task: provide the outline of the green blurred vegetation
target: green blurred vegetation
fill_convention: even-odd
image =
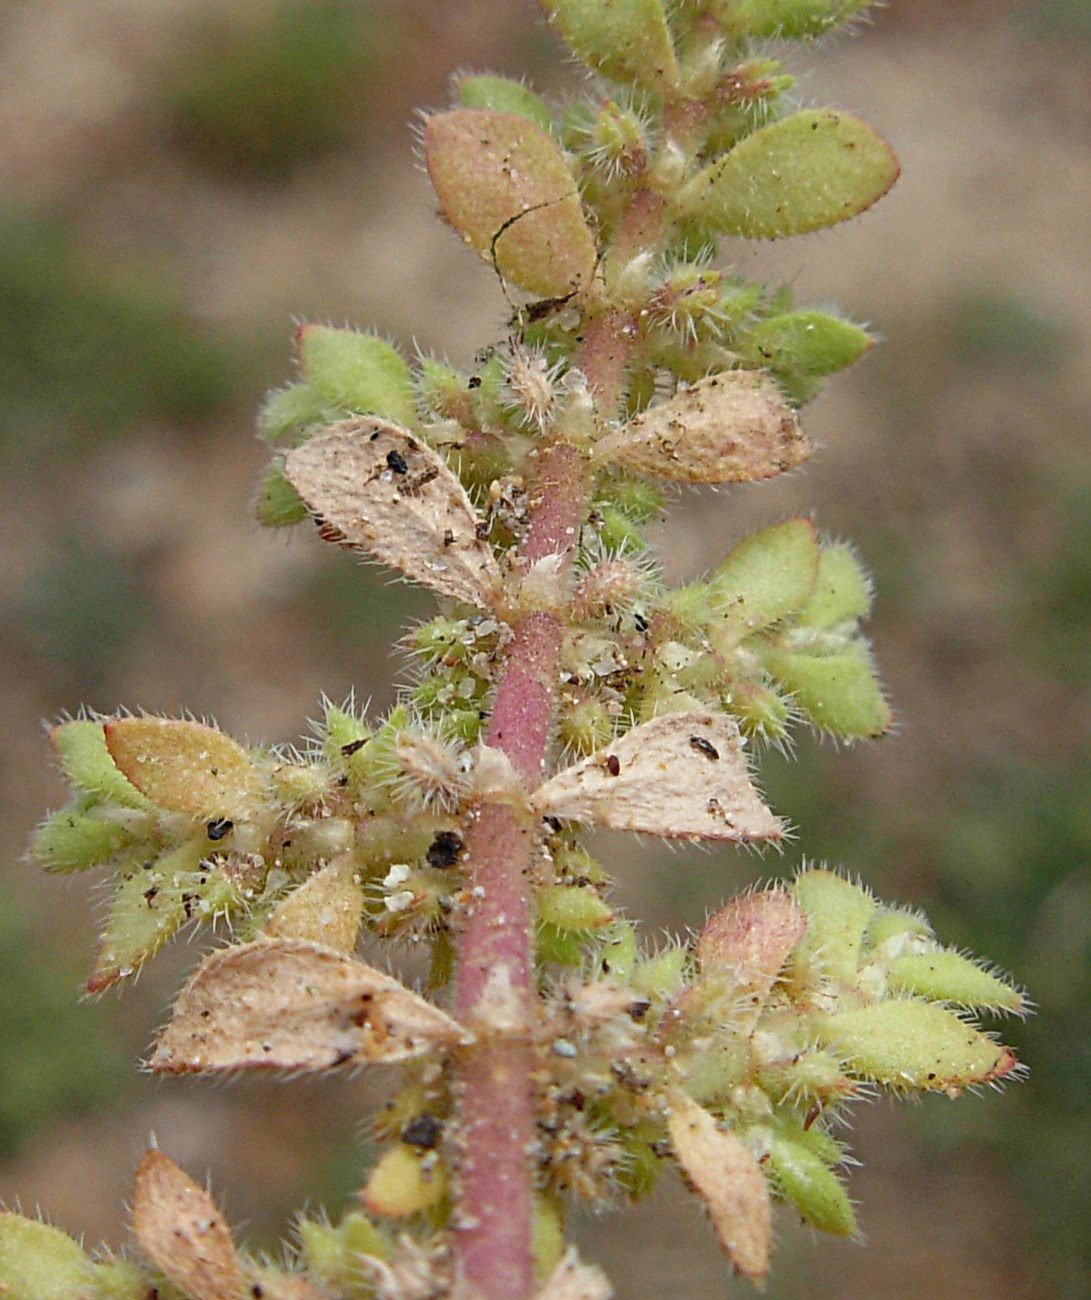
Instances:
[[[313,162],[318,155],[347,142],[362,124],[361,102],[367,100],[371,76],[391,43],[390,21],[376,22],[366,6],[345,0],[289,0],[257,14],[207,7],[194,25],[173,67],[166,72],[162,95],[169,128],[183,146],[201,161],[232,176],[241,173],[260,180],[287,179],[297,167]]]
[[[116,670],[119,654],[153,614],[153,602],[138,566],[127,555],[108,551],[72,534],[61,535],[43,564],[24,576],[18,598],[7,612],[10,637],[20,649],[33,658],[42,673],[58,679],[77,699],[94,695],[108,672]]]
[[[114,1040],[103,1017],[96,1017],[78,1004],[76,994],[81,982],[81,972],[64,945],[50,936],[51,929],[34,920],[7,894],[0,916],[0,1039],[6,1047],[0,1055],[0,1157],[7,1156],[39,1129],[59,1122],[63,1117],[124,1106],[133,1075],[129,1054]]]
[[[119,436],[139,420],[189,421],[204,417],[226,404],[238,380],[241,351],[196,322],[173,293],[144,266],[132,264],[104,268],[81,248],[76,234],[62,222],[0,210],[0,447],[14,459],[74,449],[88,437]]]

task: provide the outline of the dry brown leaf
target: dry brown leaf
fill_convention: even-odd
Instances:
[[[557,1267],[535,1295],[534,1300],[611,1300],[614,1292],[607,1278],[597,1267],[582,1264],[574,1249],[569,1248]]]
[[[388,975],[339,952],[305,940],[272,939],[221,949],[205,959],[177,998],[170,1023],[158,1035],[147,1065],[152,1071],[168,1073],[215,1072],[255,1069],[322,1071],[345,1063],[398,1062],[463,1041],[464,1031],[450,1017]]]
[[[228,1228],[212,1197],[162,1152],[150,1149],[139,1163],[135,1178],[132,1208],[132,1224],[140,1249],[191,1300],[242,1300],[251,1294]]]
[[[800,431],[795,413],[772,378],[756,371],[728,371],[700,380],[634,417],[594,445],[595,460],[616,465],[640,474],[686,483],[736,483],[765,479],[798,466],[814,450],[809,440]]]
[[[485,607],[493,602],[501,578],[490,546],[477,535],[478,518],[462,484],[440,455],[407,431],[374,416],[338,421],[290,452],[285,459],[285,477],[333,537],[361,549],[415,581],[457,600]]]
[[[737,1272],[751,1282],[761,1281],[768,1271],[771,1239],[771,1206],[765,1178],[753,1154],[741,1139],[721,1128],[714,1117],[680,1090],[672,1094],[668,1128],[676,1157],[686,1178],[704,1202],[719,1239]]]
[[[325,865],[278,903],[264,928],[265,935],[270,938],[301,939],[314,942],[343,953],[351,953],[355,947],[362,919],[363,889],[359,881],[353,855],[346,854]]]
[[[759,797],[750,777],[737,724],[728,716],[693,711],[665,715],[631,729],[606,748],[555,775],[537,790],[532,800],[539,814],[675,838],[699,838],[748,842],[780,839],[781,826]]]

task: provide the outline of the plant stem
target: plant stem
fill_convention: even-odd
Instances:
[[[532,1025],[535,1017],[530,874],[535,829],[523,810],[503,803],[484,803],[473,811],[467,832],[469,909],[461,937],[456,1009],[460,1019],[477,1034],[475,1045],[465,1053],[459,1079],[459,1196],[456,1294],[483,1300],[522,1300],[533,1291],[531,1162],[534,1142]],[[546,755],[564,624],[556,612],[532,610],[515,621],[490,720],[487,744],[503,751],[530,790],[540,781]],[[533,521],[523,554],[530,563],[556,553],[565,571],[569,568],[587,498],[587,472],[579,450],[558,444],[544,454]]]
[[[533,1029],[536,1013],[532,944],[532,857],[537,829],[524,810],[506,803],[484,802],[472,811],[467,830],[469,908],[460,934],[456,1015],[476,1036],[462,1056],[458,1080],[458,1203],[455,1218],[456,1300],[529,1300],[534,1290],[532,1238],[533,1208],[532,1167],[535,1145]],[[529,791],[540,782],[545,765],[565,623],[558,612],[534,609],[514,620],[485,743],[504,752]],[[560,442],[545,450],[532,504],[532,520],[521,557],[528,566],[553,555],[560,556],[559,590],[567,584],[591,485],[582,452]],[[609,309],[587,321],[578,359],[601,414],[612,418],[618,407],[637,324],[630,313]],[[657,222],[661,205],[652,200],[633,204],[618,241],[640,246]]]

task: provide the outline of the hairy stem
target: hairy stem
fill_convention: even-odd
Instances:
[[[535,1135],[532,1092],[534,995],[530,877],[535,832],[522,809],[501,803],[484,803],[473,812],[467,834],[470,907],[461,936],[456,1009],[461,1020],[476,1031],[477,1043],[465,1055],[460,1074],[459,1141],[458,1294],[490,1300],[519,1300],[533,1291],[531,1162]],[[564,624],[556,613],[534,609],[516,620],[492,712],[486,743],[504,752],[529,789],[540,781],[547,749]],[[588,494],[583,456],[573,447],[558,444],[545,454],[525,557],[530,563],[556,553],[564,570],[569,569]]]
[[[503,803],[482,803],[472,812],[467,830],[469,908],[460,937],[456,1013],[476,1034],[475,1044],[464,1052],[459,1071],[458,1188],[455,1297],[465,1300],[524,1300],[534,1292],[531,1240],[533,1213],[532,1165],[536,1138],[533,1094],[535,993],[533,964],[532,868],[536,829],[522,809]],[[565,623],[557,612],[536,608],[515,619],[490,719],[487,744],[503,751],[529,790],[541,781],[546,758]],[[527,565],[558,555],[560,589],[567,583],[590,490],[586,466],[579,450],[559,442],[545,451],[532,505],[532,519],[522,556]],[[578,359],[602,418],[611,418],[620,404],[636,323],[629,312],[609,309],[587,321]],[[661,205],[649,196],[633,205],[618,241],[634,248],[644,244],[660,218]]]

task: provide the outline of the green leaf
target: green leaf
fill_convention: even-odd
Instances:
[[[457,81],[456,99],[459,106],[464,108],[485,109],[525,117],[546,132],[552,131],[552,115],[546,102],[520,82],[500,76],[483,74],[463,77]]]
[[[309,383],[328,402],[343,409],[377,415],[411,428],[418,423],[409,368],[396,349],[374,334],[315,324],[303,324],[296,330],[296,345],[301,368]]]
[[[826,655],[770,651],[764,658],[765,667],[794,695],[794,703],[812,723],[836,735],[848,738],[877,736],[889,731],[893,723],[893,716],[866,653],[854,652]]]
[[[774,1173],[777,1188],[785,1198],[791,1201],[805,1221],[815,1228],[834,1235],[850,1237],[856,1233],[856,1221],[851,1202],[839,1178],[817,1154],[800,1143],[779,1136],[772,1139],[769,1150],[769,1162]]]
[[[920,1000],[900,999],[813,1019],[820,1041],[835,1050],[853,1073],[897,1090],[942,1091],[956,1093],[963,1088],[997,1080],[1011,1074],[1017,1065],[1011,1052],[951,1012]]]
[[[889,968],[889,978],[893,988],[934,1000],[940,1000],[979,1010],[1001,1010],[1018,1013],[1025,1009],[1024,999],[1017,989],[969,958],[948,949],[937,949],[921,953],[907,953],[894,959]]]
[[[81,791],[127,808],[142,809],[149,807],[147,800],[119,770],[107,748],[103,720],[78,719],[52,727],[49,733],[49,741],[68,780]]]
[[[151,860],[118,884],[110,907],[93,970],[86,987],[89,993],[97,993],[134,974],[191,920],[211,921],[241,901],[242,881],[231,881],[223,871],[203,859],[212,846],[201,834]]]
[[[709,6],[712,13],[722,21],[729,32],[735,37],[798,39],[817,36],[833,29],[867,7],[871,0],[715,0]]]
[[[258,431],[263,440],[272,445],[288,442],[293,443],[310,428],[330,423],[347,413],[331,403],[328,397],[310,383],[301,382],[288,385],[270,394],[266,399],[259,414]]]
[[[861,948],[868,924],[876,909],[875,900],[865,891],[844,877],[828,870],[813,869],[802,872],[795,881],[792,890],[793,898],[806,914],[808,922],[806,931],[796,950],[797,961],[816,961],[827,974],[839,980],[852,981],[856,976]]]
[[[799,613],[798,624],[814,629],[828,629],[842,623],[864,618],[870,610],[872,598],[871,580],[857,558],[851,546],[843,542],[822,547],[818,565],[818,572],[813,595]]]
[[[819,565],[819,549],[815,527],[809,519],[796,518],[755,533],[736,546],[709,578],[710,600],[715,613],[716,641],[724,634],[733,641],[770,626],[802,608],[813,592]]]
[[[874,341],[864,329],[840,318],[820,311],[806,310],[772,316],[754,326],[741,342],[740,351],[753,364],[766,367],[778,375],[814,377],[828,375],[848,366],[874,346]]]
[[[678,216],[701,219],[725,234],[748,238],[771,239],[818,230],[851,218],[875,203],[894,184],[900,168],[889,146],[866,124],[846,112],[829,109],[799,110],[748,135],[727,154],[697,174],[682,188],[677,201]]]
[[[35,832],[29,850],[32,860],[47,871],[62,873],[80,871],[110,861],[137,838],[129,827],[118,821],[67,808],[52,814]]]
[[[285,476],[283,460],[278,458],[268,466],[259,484],[253,503],[253,511],[258,522],[268,528],[292,527],[309,518],[308,508]]]
[[[0,1293],[8,1300],[69,1300],[88,1293],[93,1283],[94,1265],[75,1240],[60,1230],[39,1220],[0,1210]]]
[[[550,20],[577,58],[604,76],[623,84],[634,84],[662,94],[678,87],[679,71],[663,6],[660,0],[540,0]]]
[[[590,283],[596,260],[596,245],[584,216],[575,181],[561,152],[549,135],[522,116],[480,109],[461,109],[429,117],[425,133],[425,156],[430,176],[445,216],[462,238],[507,280],[540,297],[564,296]]]

